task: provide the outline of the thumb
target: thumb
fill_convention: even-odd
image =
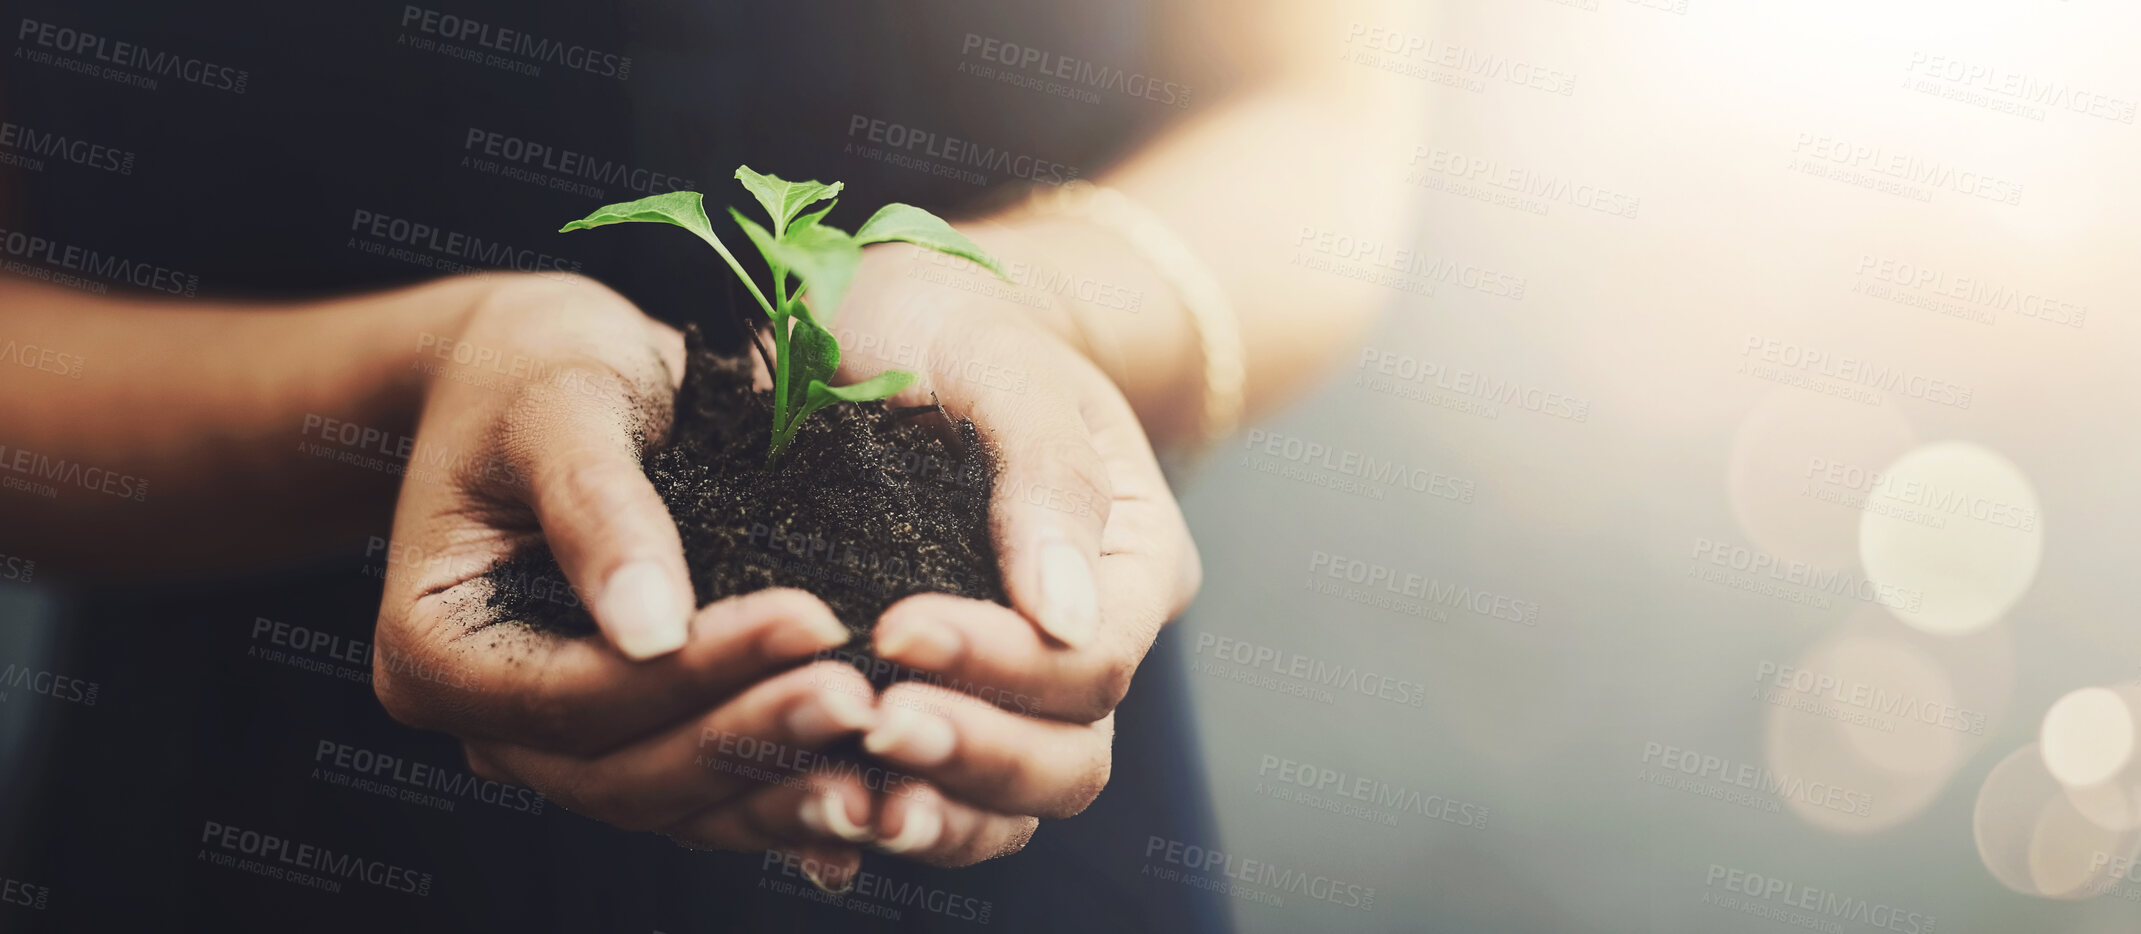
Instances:
[[[559,566],[576,591],[586,597],[586,604],[604,636],[630,659],[643,660],[673,652],[685,645],[695,601],[676,526],[663,502],[643,473],[636,444],[621,419],[589,418],[582,413],[529,433],[529,477],[534,511]]]

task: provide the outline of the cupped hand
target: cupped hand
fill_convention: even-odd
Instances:
[[[845,641],[849,634],[820,600],[798,590],[767,590],[695,608],[677,529],[640,467],[640,452],[664,438],[684,364],[683,338],[605,287],[577,277],[506,277],[441,333],[417,336],[429,385],[395,519],[374,656],[375,690],[389,713],[406,724],[455,734],[479,775],[529,786],[568,808],[623,828],[663,831],[686,845],[730,849],[778,848],[804,854],[821,875],[853,871],[872,802],[853,773],[796,767],[831,744],[876,725],[876,697],[853,667],[810,658]],[[524,590],[589,609],[602,638],[571,637],[516,623],[487,624],[485,572],[538,542],[549,545],[567,581],[521,581]]]
[[[925,861],[958,866],[1016,851],[1027,842],[1040,819],[1075,816],[1094,800],[1110,778],[1114,710],[1163,625],[1184,610],[1202,582],[1197,551],[1140,423],[1121,393],[1081,348],[1075,328],[1063,317],[928,284],[913,272],[929,261],[905,247],[873,247],[834,330],[844,346],[843,378],[864,379],[884,369],[911,369],[921,376],[898,402],[937,402],[973,420],[999,462],[992,503],[993,536],[1011,606],[933,593],[909,597],[886,610],[873,634],[875,652],[915,676],[883,692],[880,721],[865,735],[866,750],[927,783],[902,795],[879,795],[870,827],[878,846]]]

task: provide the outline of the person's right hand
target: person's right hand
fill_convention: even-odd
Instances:
[[[839,778],[792,768],[793,763],[875,724],[876,696],[859,671],[834,661],[796,667],[849,635],[823,602],[801,591],[775,588],[695,608],[677,528],[640,467],[640,452],[664,438],[685,362],[682,337],[600,284],[574,277],[509,277],[446,330],[421,341],[430,378],[408,477],[401,488],[376,636],[373,685],[387,712],[405,724],[462,738],[471,768],[486,778],[526,785],[570,809],[623,828],[660,831],[691,847],[797,851],[819,877],[851,875],[861,858],[853,841],[868,838],[852,814],[869,815],[869,796],[850,772]],[[575,638],[511,622],[485,626],[488,569],[540,541],[548,544],[570,584],[548,591],[558,600],[586,604],[602,635]]]

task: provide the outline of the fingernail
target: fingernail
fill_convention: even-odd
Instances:
[[[942,816],[935,803],[924,800],[910,800],[901,831],[896,835],[880,844],[881,849],[894,854],[902,854],[928,848],[934,845],[941,834],[943,823]]]
[[[959,635],[948,626],[938,621],[923,619],[914,619],[898,626],[879,640],[878,649],[879,655],[916,668],[940,670],[949,666],[959,655],[962,645]]]
[[[860,843],[874,841],[874,835],[866,828],[856,823],[850,818],[844,799],[837,790],[828,788],[820,797],[825,829],[845,840]]]
[[[1097,590],[1090,561],[1079,548],[1052,531],[1043,540],[1038,554],[1039,588],[1042,597],[1041,626],[1057,639],[1074,648],[1090,644],[1098,625]]]
[[[657,562],[642,560],[625,564],[609,576],[594,607],[597,616],[606,626],[618,648],[627,656],[636,660],[644,660],[678,650],[687,642],[690,611],[689,601],[669,574]]]
[[[836,647],[848,641],[850,634],[847,628],[830,615],[811,613],[780,623],[766,636],[765,649],[772,656],[784,658],[808,655]]]
[[[867,730],[876,723],[874,709],[858,699],[832,689],[797,702],[788,714],[787,723],[797,742],[807,745],[818,743],[840,735]]]
[[[828,894],[843,895],[853,888],[853,876],[844,877],[837,888],[829,883],[821,876],[820,869],[827,865],[819,860],[807,857],[802,860],[802,870],[806,878],[819,890]]]
[[[872,754],[891,757],[919,766],[937,765],[949,758],[956,741],[952,726],[941,717],[908,708],[894,708],[884,715],[882,723],[864,737],[864,748]]]

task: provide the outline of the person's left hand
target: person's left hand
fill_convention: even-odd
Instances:
[[[938,403],[972,420],[1000,463],[991,506],[994,540],[1012,607],[942,594],[920,594],[901,601],[884,612],[873,635],[876,654],[921,676],[883,692],[880,724],[865,735],[865,748],[892,767],[923,781],[875,796],[869,825],[878,848],[939,865],[964,865],[1018,851],[1044,818],[1075,816],[1091,803],[1110,779],[1114,710],[1162,626],[1185,609],[1201,584],[1201,565],[1192,539],[1137,417],[1116,387],[1075,344],[1074,329],[1029,309],[924,284],[914,277],[910,247],[872,247],[834,329],[844,349],[843,379],[864,379],[886,369],[913,369],[920,377],[896,403]]]

